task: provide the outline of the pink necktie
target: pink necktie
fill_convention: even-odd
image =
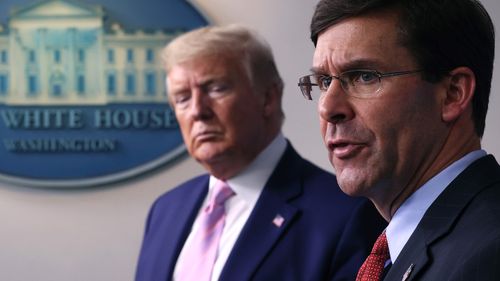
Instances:
[[[227,199],[235,194],[225,181],[218,181],[215,185],[208,205],[203,211],[200,218],[200,225],[192,241],[191,246],[188,250],[184,264],[179,275],[179,281],[209,281],[211,278],[213,266],[217,258],[220,237],[225,223],[225,209],[224,204]]]
[[[356,281],[377,281],[382,279],[382,275],[386,261],[390,258],[389,250],[385,230],[378,238],[375,243],[371,252],[361,267],[359,271],[357,276]]]

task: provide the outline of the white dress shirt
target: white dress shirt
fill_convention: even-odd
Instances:
[[[236,194],[225,202],[226,218],[224,228],[220,238],[218,254],[213,270],[211,280],[214,281],[218,280],[222,270],[237,239],[252,211],[264,187],[286,149],[286,141],[281,132],[256,158],[252,163],[236,176],[226,181]],[[201,212],[207,205],[215,183],[218,179],[211,175],[209,183],[209,191],[193,224],[193,226],[180,254],[175,267],[173,280],[179,280],[178,276],[179,265],[185,263],[189,263],[189,261],[185,260],[184,253],[191,243],[194,235],[199,227],[199,221]]]
[[[446,168],[429,180],[408,198],[404,202],[398,209],[387,226],[386,231],[386,235],[388,243],[391,261],[394,263],[429,207],[454,179],[473,162],[487,154],[484,150],[477,150],[469,153]]]

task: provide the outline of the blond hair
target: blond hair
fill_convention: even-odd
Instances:
[[[200,57],[213,55],[230,56],[240,59],[248,74],[254,86],[268,87],[272,85],[277,85],[281,93],[283,89],[283,83],[276,66],[270,46],[265,40],[254,31],[240,25],[233,24],[224,26],[212,26],[199,28],[181,35],[172,40],[164,49],[162,55],[165,70],[168,73],[174,65]]]

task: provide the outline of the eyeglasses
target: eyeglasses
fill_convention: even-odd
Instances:
[[[313,99],[312,97],[326,92],[334,79],[339,80],[342,88],[348,95],[361,98],[369,98],[374,96],[381,90],[382,86],[381,79],[385,77],[389,77],[412,74],[421,72],[424,70],[418,70],[402,71],[382,73],[376,70],[362,69],[344,71],[337,76],[333,75],[332,76],[321,74],[312,74],[301,77],[298,84],[304,97],[309,100]]]

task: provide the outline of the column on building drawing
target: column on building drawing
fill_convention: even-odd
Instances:
[[[65,31],[65,36],[67,39],[68,49],[67,47],[68,60],[66,64],[68,70],[67,75],[67,88],[68,100],[76,100],[80,99],[78,91],[77,79],[80,69],[77,69],[77,65],[79,64],[79,53],[78,55],[79,48],[76,44],[77,40],[77,36],[79,31],[77,28],[70,28]]]
[[[28,90],[28,96],[30,89],[30,75],[34,76],[36,81],[38,93],[36,99],[41,100],[50,100],[50,93],[48,81],[48,68],[50,63],[49,56],[47,48],[47,37],[49,31],[45,28],[38,28],[36,32],[35,39],[36,37],[35,43],[33,47],[33,51],[35,51],[34,58],[35,62],[29,61],[31,60],[29,50],[28,53],[28,59],[30,67],[34,69],[34,65],[38,65],[37,66],[36,74],[34,70],[30,69],[26,77]],[[31,31],[26,32],[33,33],[36,31]]]

